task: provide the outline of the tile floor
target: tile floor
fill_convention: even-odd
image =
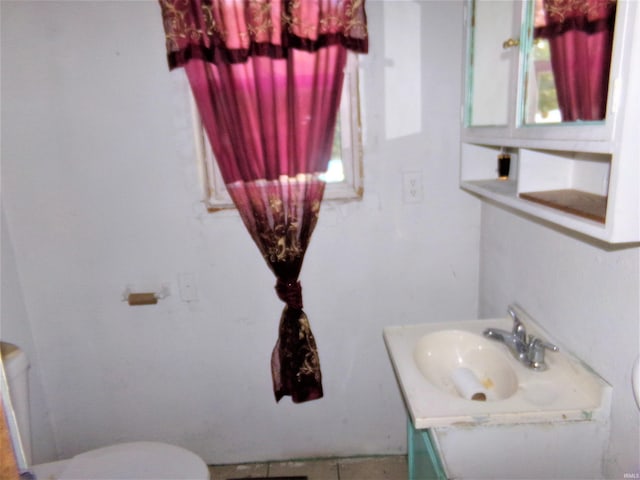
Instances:
[[[406,480],[408,475],[406,455],[397,456],[363,457],[354,458],[275,462],[232,465],[210,466],[211,480],[223,480],[268,477],[307,476],[309,480]]]

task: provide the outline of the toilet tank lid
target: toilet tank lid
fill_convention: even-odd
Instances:
[[[29,365],[28,359],[25,352],[14,344],[2,341],[0,341],[0,353],[6,374],[9,377],[14,377],[21,374],[28,369]]]
[[[71,459],[59,478],[59,480],[84,478],[103,479],[114,479],[174,480],[178,478],[186,478],[196,480],[206,480],[210,479],[207,465],[202,459],[192,452],[177,446],[156,442],[133,442],[119,444],[101,448],[77,455]]]

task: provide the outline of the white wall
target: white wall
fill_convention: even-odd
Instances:
[[[537,223],[487,203],[482,209],[480,300],[480,317],[503,316],[507,303],[516,301],[547,330],[588,364],[613,387],[610,445],[605,455],[605,478],[623,478],[624,474],[639,473],[638,453],[640,449],[640,414],[633,398],[631,386],[631,368],[639,350],[640,296],[640,247],[615,248],[573,236],[549,226]]]
[[[200,202],[183,72],[167,72],[160,12],[157,2],[2,2],[2,195],[7,224],[2,237],[12,239],[17,284],[2,286],[23,296],[24,314],[1,316],[9,341],[18,339],[16,322],[29,321],[35,353],[34,375],[43,381],[36,400],[37,438],[49,438],[45,416],[47,408],[56,448],[41,440],[34,450],[38,463],[121,440],[154,439],[186,446],[212,463],[300,457],[402,452],[405,448],[404,410],[380,334],[385,325],[474,317],[477,311],[479,247],[479,205],[457,188],[462,34],[462,2],[367,2],[372,52],[363,58],[365,145],[365,196],[362,202],[324,206],[302,273],[305,304],[318,343],[324,377],[325,399],[295,406],[286,398],[277,405],[272,396],[269,362],[282,306],[272,289],[275,282],[235,213],[206,214]],[[144,290],[157,288],[168,282],[173,294],[153,307],[130,307],[119,299],[127,283]],[[393,18],[419,15],[419,27],[407,41],[420,42],[418,65],[409,65],[401,50],[385,47],[407,37],[402,25],[384,21],[393,10]],[[423,171],[424,199],[415,205],[402,203],[403,171]],[[194,273],[200,300],[182,303],[176,281],[181,273]],[[402,110],[384,99],[391,96],[420,111],[406,128],[388,128],[406,121]],[[391,82],[393,68],[417,69],[421,82]]]

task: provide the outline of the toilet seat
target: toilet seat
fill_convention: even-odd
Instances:
[[[191,480],[209,480],[210,476],[207,465],[197,455],[183,448],[158,442],[130,442],[101,448],[80,454],[61,464],[56,461],[59,474],[51,476],[57,480]],[[35,466],[36,475],[44,473],[41,468]],[[49,475],[37,478],[50,479]]]

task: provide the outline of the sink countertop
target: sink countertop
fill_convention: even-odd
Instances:
[[[414,352],[420,339],[431,333],[446,330],[459,330],[481,335],[486,328],[498,328],[511,331],[513,322],[509,317],[504,318],[458,321],[386,327],[383,331],[384,340],[400,387],[415,428],[420,429],[436,427],[538,423],[601,420],[609,417],[612,387],[581,361],[573,356],[530,319],[525,322],[526,332],[559,345],[560,352],[547,352],[545,359],[549,369],[543,372],[537,372],[529,369],[513,358],[506,346],[499,342],[491,342],[503,350],[506,358],[518,378],[518,390],[508,398],[491,401],[471,401],[448,393],[431,384],[422,374],[415,361]]]

